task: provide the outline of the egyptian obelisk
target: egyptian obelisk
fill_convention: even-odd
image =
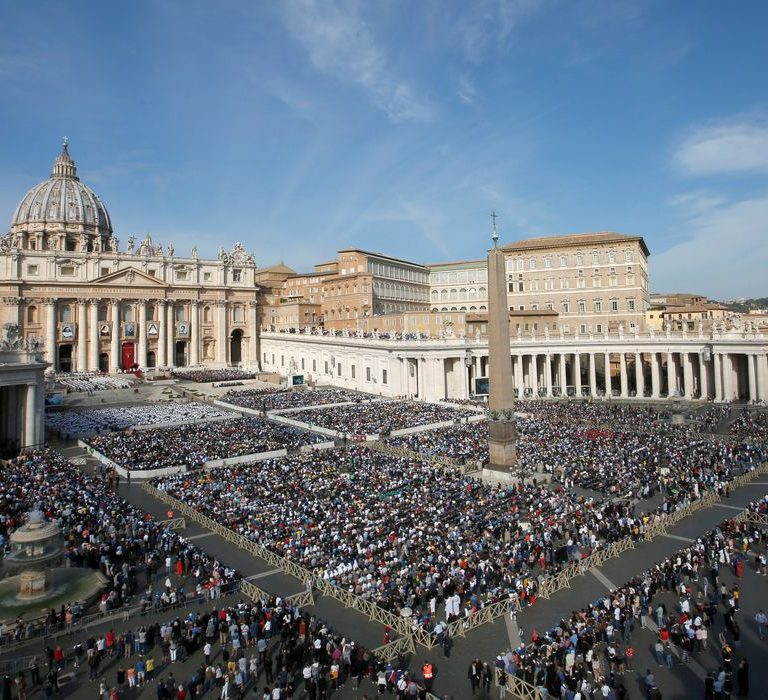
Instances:
[[[489,469],[509,472],[517,464],[516,445],[516,428],[514,420],[514,404],[513,381],[509,327],[509,309],[507,295],[507,281],[504,252],[498,248],[498,234],[496,226],[496,216],[495,211],[492,215],[493,223],[492,239],[494,244],[487,257],[489,289],[488,334],[489,362]]]

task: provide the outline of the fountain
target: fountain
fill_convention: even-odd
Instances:
[[[26,613],[31,613],[33,617],[42,616],[46,610],[60,604],[86,600],[95,596],[104,585],[105,579],[101,572],[87,569],[61,567],[65,548],[60,529],[55,522],[48,521],[38,505],[28,515],[26,523],[17,528],[9,537],[9,552],[2,561],[4,578],[0,583],[0,620],[15,618]]]

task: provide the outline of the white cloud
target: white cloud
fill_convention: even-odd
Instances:
[[[458,83],[457,94],[461,101],[468,105],[472,105],[475,103],[477,95],[476,89],[472,81],[466,76],[459,77]]]
[[[768,292],[768,279],[765,272],[768,264],[768,192],[755,198],[733,202],[724,202],[694,194],[690,200],[693,205],[689,210],[688,226],[689,230],[686,239],[657,255],[651,256],[650,267],[652,274],[651,284],[653,290],[701,292],[714,298],[723,299],[745,296],[765,296]]]
[[[723,173],[750,172],[768,172],[768,126],[744,122],[697,128],[684,139],[675,152],[674,159],[677,165],[684,170],[694,175],[707,175]]]
[[[312,64],[317,70],[342,82],[358,86],[366,92],[377,106],[385,112],[392,121],[429,121],[432,117],[432,106],[407,80],[397,75],[390,65],[386,53],[377,43],[370,28],[361,15],[357,3],[324,2],[320,0],[293,0],[285,5],[284,21],[289,32],[307,53]]]

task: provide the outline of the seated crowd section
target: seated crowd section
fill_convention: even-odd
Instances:
[[[72,373],[56,373],[55,378],[56,384],[61,386],[72,392],[94,393],[100,391],[119,389],[127,389],[133,386],[132,382],[126,378],[106,375],[98,372],[74,372]]]
[[[321,441],[320,436],[255,417],[248,417],[222,421],[212,421],[176,427],[137,431],[117,432],[94,436],[88,443],[91,447],[119,465],[130,470],[150,470],[184,465],[190,468],[198,467],[211,460],[223,459],[283,449],[294,449]]]
[[[359,403],[372,400],[377,397],[343,389],[320,389],[297,391],[286,389],[276,391],[272,388],[259,389],[231,390],[226,393],[222,400],[230,404],[240,407],[263,411],[294,409],[303,407],[347,403]]]
[[[104,432],[119,431],[138,426],[155,425],[170,423],[192,422],[228,418],[237,418],[239,414],[211,405],[197,402],[181,403],[169,403],[148,405],[84,410],[67,410],[55,412],[50,411],[46,413],[46,427],[56,430],[63,436],[71,438],[84,438]]]
[[[178,379],[200,383],[205,383],[222,382],[243,380],[256,378],[257,374],[249,371],[237,368],[226,368],[216,369],[199,367],[201,368],[177,368],[172,370],[171,374]]]
[[[477,414],[457,407],[454,409],[426,402],[388,400],[371,402],[360,405],[332,407],[297,411],[290,414],[290,418],[307,424],[346,433],[361,434],[387,434],[394,430],[442,422],[466,420]]]

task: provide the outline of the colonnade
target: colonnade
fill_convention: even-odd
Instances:
[[[750,352],[721,352],[703,349],[695,352],[666,350],[649,352],[636,350],[625,351],[551,352],[518,353],[511,355],[514,388],[516,397],[597,396],[610,396],[622,398],[649,398],[676,397],[692,400],[696,399],[726,401],[743,398],[749,401],[768,401],[768,357],[764,349]],[[472,356],[470,380],[487,375],[487,354]]]
[[[44,441],[44,415],[45,385],[43,377],[45,365],[37,361],[37,354],[33,351],[0,351],[0,364],[2,368],[0,375],[0,453],[16,454],[20,448],[36,446]]]
[[[522,340],[512,343],[511,356],[514,392],[517,397],[599,396],[629,399],[657,399],[677,397],[688,400],[768,402],[768,339],[758,334],[734,333],[695,338],[681,334],[660,337],[649,334],[626,338],[618,335],[598,338]],[[478,339],[385,339],[262,332],[261,339],[263,369],[284,372],[290,358],[308,375],[304,379],[390,396],[411,396],[430,400],[465,399],[475,392],[475,379],[488,377],[488,344]]]

